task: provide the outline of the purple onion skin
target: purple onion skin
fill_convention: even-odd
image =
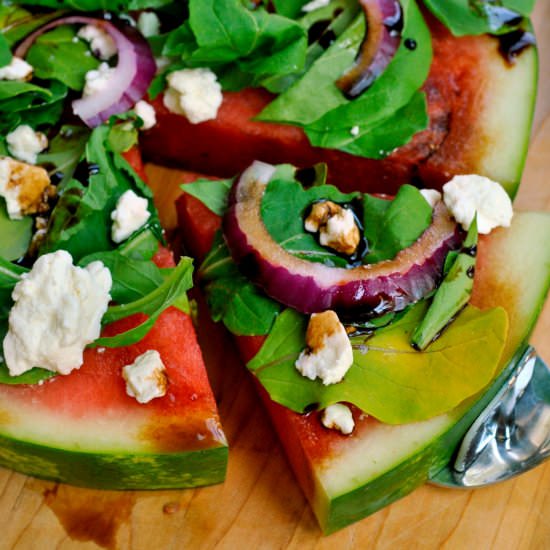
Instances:
[[[399,0],[361,0],[360,3],[363,8],[367,22],[367,32],[375,25],[380,26],[380,37],[376,45],[376,51],[372,57],[369,54],[369,34],[366,35],[362,45],[355,65],[338,80],[338,85],[349,99],[356,98],[369,88],[389,64],[395,55],[401,41],[402,15],[402,8]]]
[[[348,281],[333,285],[323,285],[313,273],[317,265],[304,260],[299,261],[312,265],[312,275],[306,275],[293,272],[289,266],[283,265],[263,256],[249,238],[239,219],[237,196],[238,181],[233,187],[229,199],[229,207],[223,220],[223,232],[233,258],[241,267],[246,274],[271,297],[287,306],[306,314],[332,309],[344,315],[351,314],[369,317],[381,315],[389,311],[399,311],[421,299],[435,289],[442,275],[443,265],[447,252],[457,248],[462,241],[461,233],[455,223],[454,230],[445,235],[435,250],[403,265],[402,269],[386,275],[365,274],[365,278]],[[342,269],[325,267],[327,269]]]
[[[92,116],[82,118],[88,127],[93,128],[109,120],[112,115],[124,113],[134,106],[146,93],[150,84],[156,73],[156,63],[148,43],[144,37],[135,29],[127,25],[118,28],[112,22],[87,16],[74,15],[76,16],[63,16],[48,23],[30,34],[17,48],[13,54],[19,57],[24,57],[36,38],[45,32],[64,24],[90,24],[95,25],[106,31],[114,40],[119,51],[119,63],[135,63],[134,77],[128,82],[124,83],[125,87],[124,92],[114,100],[110,106],[97,112]],[[90,101],[90,98],[78,100],[76,102]],[[131,45],[132,52],[128,52],[128,45]]]

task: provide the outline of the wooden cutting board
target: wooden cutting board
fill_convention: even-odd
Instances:
[[[293,548],[302,550],[312,548],[439,549],[550,549],[550,462],[513,480],[492,487],[475,490],[450,490],[426,486],[374,515],[329,537],[322,537],[311,512],[295,481],[267,417],[231,344],[222,331],[209,326],[200,336],[204,346],[207,365],[231,448],[227,481],[222,485],[194,490],[143,492],[103,492],[77,488],[37,480],[0,468],[0,550],[25,549],[89,549],[98,548],[144,550],[198,548]],[[522,186],[515,206],[524,209],[550,209],[550,2],[539,0],[534,19],[541,52],[541,78],[533,141]],[[173,205],[179,182],[179,173],[150,165],[148,170],[166,226],[172,229],[176,225]],[[550,302],[543,313],[532,340],[545,360],[550,363]]]

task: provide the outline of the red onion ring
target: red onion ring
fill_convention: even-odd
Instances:
[[[241,266],[269,296],[286,305],[307,314],[332,309],[343,313],[352,312],[367,315],[379,315],[389,311],[398,311],[424,297],[435,288],[442,272],[443,262],[448,251],[457,247],[462,240],[458,228],[442,202],[435,206],[431,225],[413,245],[399,252],[394,259],[348,269],[331,267],[298,258],[285,251],[269,234],[261,218],[260,207],[264,191],[274,172],[273,166],[257,161],[242,174],[230,193],[229,208],[223,220],[224,235],[233,257]]]
[[[355,64],[336,83],[349,99],[357,97],[367,89],[385,69],[393,58],[399,46],[401,40],[402,18],[402,9],[398,0],[360,0],[366,19],[366,36],[362,43]]]
[[[122,32],[111,22],[84,16],[67,16],[55,20],[41,27],[26,38],[16,49],[14,53],[17,57],[24,57],[30,47],[41,34],[61,25],[70,24],[92,24],[107,32],[113,39],[117,48],[118,62],[105,90],[100,93],[73,101],[73,112],[78,116],[90,127],[94,127],[108,120],[110,116],[122,113],[133,107],[145,94],[156,72],[156,64],[148,43],[136,30],[127,26]]]

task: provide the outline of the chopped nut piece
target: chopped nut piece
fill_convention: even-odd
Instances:
[[[351,210],[343,207],[331,201],[321,201],[313,205],[311,211],[304,224],[306,231],[314,233],[319,232],[319,238],[321,245],[329,247],[338,252],[348,255],[354,254],[360,242],[360,233]]]
[[[0,196],[5,197],[9,218],[14,219],[20,219],[25,215],[47,212],[49,209],[48,200],[55,195],[55,187],[51,185],[47,171],[43,168],[18,161],[8,157],[0,158]]]

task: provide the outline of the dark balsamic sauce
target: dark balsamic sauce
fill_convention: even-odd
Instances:
[[[476,257],[477,253],[477,245],[473,245],[473,246],[468,247],[464,247],[459,251],[462,253],[472,257]]]
[[[331,19],[326,19],[317,21],[311,25],[308,30],[308,44],[310,45],[320,40],[323,35],[329,27],[331,23]]]
[[[325,50],[329,48],[336,39],[337,37],[335,33],[330,29],[328,29],[320,38],[318,42],[321,47]]]
[[[414,51],[417,47],[417,41],[411,38],[407,38],[404,42],[404,46],[409,50]]]
[[[498,36],[499,44],[499,53],[505,58],[508,63],[513,64],[521,53],[529,47],[533,46],[537,43],[533,33],[520,29],[513,30],[515,31]]]

